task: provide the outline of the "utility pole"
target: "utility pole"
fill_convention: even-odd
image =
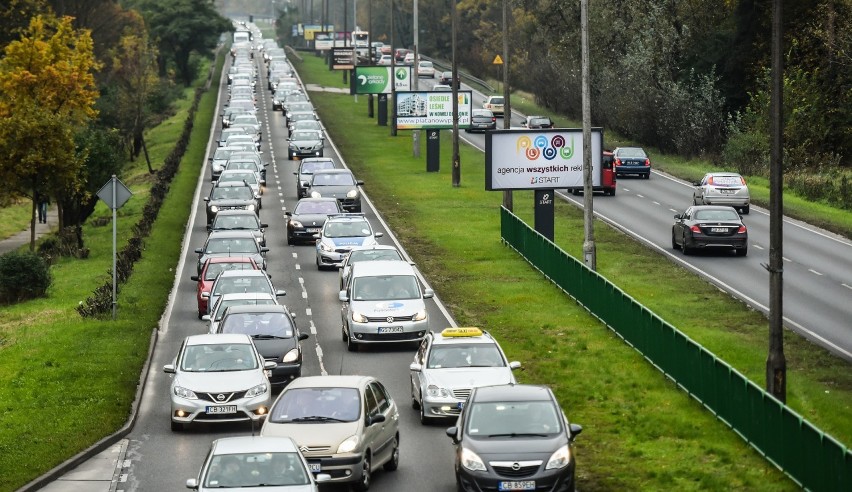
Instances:
[[[372,10],[372,0],[368,0],[368,55],[370,58],[370,64],[375,64],[375,60],[372,43],[373,45]],[[368,94],[368,118],[374,118],[374,101],[373,94]]]
[[[413,7],[414,53],[414,64],[411,72],[414,79],[414,85],[413,90],[418,91],[419,89],[419,75],[418,71],[419,57],[419,37],[418,14],[418,0],[414,0]],[[420,134],[419,130],[413,130],[412,135],[413,155],[416,159],[420,157]]]
[[[503,62],[502,66],[504,106],[503,129],[511,129],[511,110],[510,97],[509,74],[508,63],[509,65],[509,50],[508,35],[509,31],[508,22],[508,0],[502,0],[503,46]],[[512,190],[503,190],[503,207],[510,211],[513,211],[513,194]]]
[[[588,37],[589,21],[588,16],[589,0],[581,0],[581,14],[582,88],[583,148],[584,210],[584,232],[583,255],[585,265],[592,270],[596,270],[596,249],[593,224],[594,217],[593,212],[592,173],[590,96],[589,63],[589,42]]]
[[[391,88],[392,92],[391,93],[391,121],[390,136],[397,136],[396,101],[395,78],[395,62],[394,33],[395,29],[394,24],[394,19],[395,1],[391,0],[390,21],[390,26],[391,34],[390,38],[391,42],[391,75],[392,79]]]
[[[782,402],[786,402],[786,363],[783,347],[783,225],[783,98],[783,59],[782,0],[772,0],[772,34],[771,63],[772,81],[770,105],[771,130],[769,215],[770,219],[769,284],[770,295],[769,304],[769,350],[766,366],[766,387],[768,392]]]
[[[456,54],[457,50],[456,44],[457,38],[457,0],[453,0],[452,19],[452,35],[451,39],[452,47],[452,73],[451,78],[452,95],[453,99],[452,104],[453,117],[452,134],[453,145],[452,154],[452,187],[459,187],[461,175],[460,166],[458,124],[458,75],[457,58]]]

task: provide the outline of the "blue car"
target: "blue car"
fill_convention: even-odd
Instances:
[[[614,162],[617,178],[626,175],[636,175],[645,179],[649,179],[651,171],[651,161],[643,149],[638,147],[619,147],[613,150]]]

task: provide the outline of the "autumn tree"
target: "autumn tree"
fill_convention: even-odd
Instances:
[[[48,9],[45,0],[8,0],[0,3],[0,47],[4,46],[15,39],[19,39],[30,23],[30,19],[36,15],[46,13]]]
[[[49,193],[58,198],[80,189],[79,170],[83,160],[76,150],[74,139],[77,129],[84,127],[89,119],[96,115],[93,107],[97,94],[93,73],[99,67],[93,56],[93,42],[87,30],[74,30],[70,17],[36,16],[20,39],[9,43],[5,48],[5,56],[0,62],[0,181],[19,194],[33,199],[31,226],[31,250],[35,247],[35,193]],[[60,208],[60,226],[63,221]]]

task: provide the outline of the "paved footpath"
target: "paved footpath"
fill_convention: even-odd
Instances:
[[[4,240],[0,241],[0,256],[23,246],[28,247],[31,237],[30,227],[28,226],[25,230]],[[36,222],[35,226],[36,239],[57,229],[58,227],[58,212],[55,206],[48,209],[47,223],[44,224]]]

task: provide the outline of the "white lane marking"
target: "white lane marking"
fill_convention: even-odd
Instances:
[[[317,329],[312,319],[310,322],[310,330],[311,334],[316,335],[317,335]]]
[[[308,294],[304,289],[302,292],[302,297],[303,299],[307,299],[308,298]]]
[[[626,192],[630,192],[630,189],[629,189],[625,187],[625,188],[622,189]]]
[[[295,264],[295,268],[296,270],[300,270],[301,269],[300,264],[296,263],[298,264]]]
[[[845,283],[842,283],[841,285],[846,288],[852,290],[852,286],[849,285]]]
[[[298,281],[302,286],[303,289],[304,287],[304,278],[300,277],[299,276]]]
[[[638,194],[635,195],[640,198],[644,198],[644,195]]]
[[[121,483],[126,483],[128,478],[128,474],[121,474],[119,477],[118,482]]]
[[[814,274],[819,276],[823,276],[823,274],[817,271],[812,269],[808,269],[808,271]]]
[[[660,203],[656,201],[652,201],[652,203],[659,206],[661,205]]]
[[[121,467],[123,468],[127,468],[131,466],[131,460],[129,459],[125,459],[127,460],[123,460]]]
[[[316,348],[316,352],[318,357],[321,374],[323,376],[327,376],[328,374],[324,366],[323,359],[323,352],[321,347],[317,342]]]
[[[292,255],[294,259],[297,258],[297,253],[295,252],[293,252]]]
[[[672,212],[678,213],[680,211],[675,209],[670,208],[669,210]]]
[[[785,257],[782,257],[782,260],[787,262],[791,262],[793,261]]]
[[[752,246],[757,249],[761,250],[765,250],[764,249],[762,246],[755,244],[753,244]]]
[[[306,316],[312,316],[312,309],[310,308],[306,308]]]

